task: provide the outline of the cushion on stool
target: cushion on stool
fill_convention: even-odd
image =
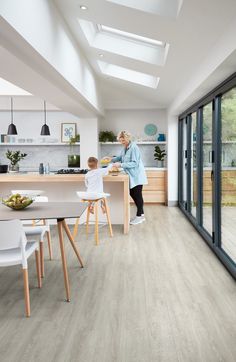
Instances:
[[[80,199],[85,200],[96,200],[109,197],[111,195],[107,193],[101,193],[89,192],[77,191],[77,194]]]

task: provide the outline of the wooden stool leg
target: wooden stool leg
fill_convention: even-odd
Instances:
[[[95,240],[97,246],[99,243],[98,227],[98,203],[96,200],[95,205]]]
[[[73,232],[73,239],[75,239],[77,235],[78,231],[79,222],[79,218],[77,218],[76,221]]]
[[[113,233],[110,217],[110,210],[106,199],[104,199],[104,201],[106,212],[107,221],[109,226],[110,236],[113,237]]]
[[[29,290],[28,273],[28,269],[22,269],[23,273],[24,289],[25,308],[25,312],[27,317],[30,317],[30,301]]]
[[[87,210],[86,225],[86,234],[88,237],[89,228],[89,224],[90,212],[89,207],[88,205]]]
[[[36,266],[37,275],[38,283],[38,287],[41,288],[42,286],[41,272],[40,263],[40,258],[39,251],[37,250],[35,250]]]
[[[43,241],[40,241],[39,246],[40,244],[40,263],[41,273],[41,277],[43,278],[45,274],[44,271],[44,252],[43,245]]]

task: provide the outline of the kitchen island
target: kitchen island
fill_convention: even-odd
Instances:
[[[37,173],[23,173],[11,174],[0,174],[0,196],[3,197],[10,194],[11,190],[22,189],[31,189],[44,190],[50,201],[79,201],[75,191],[85,191],[84,180],[85,176],[80,174],[58,174],[40,175]],[[117,175],[109,175],[104,177],[104,191],[111,194],[109,202],[112,224],[122,224],[125,235],[129,232],[130,209],[129,196],[129,177],[125,174],[121,173]],[[99,219],[101,222],[105,222],[105,217],[100,212]],[[80,219],[83,223],[83,218]]]

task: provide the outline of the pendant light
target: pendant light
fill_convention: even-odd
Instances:
[[[16,127],[13,123],[13,99],[11,96],[11,124],[9,125],[7,134],[10,135],[17,135],[17,131]]]
[[[41,135],[44,136],[50,136],[50,132],[49,127],[46,123],[46,103],[44,100],[44,122],[45,122],[41,129]]]

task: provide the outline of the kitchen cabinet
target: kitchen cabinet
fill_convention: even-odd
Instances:
[[[148,184],[143,186],[143,195],[144,203],[157,203],[166,204],[167,200],[167,170],[165,169],[159,169],[161,170],[155,169],[157,170],[147,170],[146,173],[147,171]],[[133,201],[131,198],[131,203],[133,203]]]

